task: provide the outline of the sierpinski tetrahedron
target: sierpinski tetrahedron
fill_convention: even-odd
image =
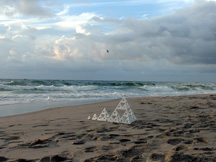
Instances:
[[[96,120],[101,121],[113,122],[118,123],[130,124],[135,121],[136,121],[136,118],[133,112],[126,99],[124,98],[122,98],[122,99],[117,106],[111,115],[110,117],[109,114],[106,109],[105,107],[99,116],[98,118],[96,115],[95,113],[94,116],[92,118],[88,117],[88,119]],[[119,110],[124,110],[124,112],[122,116],[120,118],[120,115],[118,111]]]
[[[97,119],[99,121],[108,121],[109,117],[109,115],[106,109],[105,107]]]
[[[132,122],[136,121],[136,118],[133,112],[126,99],[124,98],[122,98],[122,99],[119,103],[114,111],[117,111],[118,113],[118,110],[124,110],[124,112],[120,119],[120,122],[119,123],[131,124]]]

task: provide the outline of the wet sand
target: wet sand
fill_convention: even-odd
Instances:
[[[182,161],[186,162],[193,161],[198,162],[203,161],[212,162],[216,162],[216,94],[210,95],[199,95],[171,97],[154,97],[132,98],[127,99],[138,120],[130,125],[88,120],[87,117],[96,113],[98,116],[104,107],[111,113],[115,108],[120,100],[115,100],[107,102],[74,106],[60,107],[32,113],[0,118],[0,161],[39,162],[71,161],[76,162],[80,161],[85,162],[105,161],[138,162],[145,161],[149,162],[160,161],[175,162]]]

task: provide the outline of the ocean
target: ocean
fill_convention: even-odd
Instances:
[[[85,80],[41,80],[19,79],[0,79],[0,116],[12,115],[34,111],[41,110],[35,107],[35,109],[31,110],[28,105],[31,104],[31,108],[34,103],[38,106],[44,105],[42,109],[52,107],[69,105],[73,105],[85,103],[90,103],[116,99],[124,97],[132,97],[155,96],[178,96],[182,95],[203,94],[210,94],[216,92],[216,83],[197,83],[175,82],[167,82],[133,81],[117,81]]]

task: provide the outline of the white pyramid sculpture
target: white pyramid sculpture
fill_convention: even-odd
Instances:
[[[114,122],[119,123],[121,121],[120,116],[118,112],[119,111],[115,111],[117,110],[115,109],[110,117],[108,121],[110,122]]]
[[[95,113],[92,118],[89,115],[88,119],[102,121],[112,122],[119,123],[130,124],[135,121],[136,121],[136,117],[135,116],[126,99],[124,98],[122,98],[122,99],[117,106],[111,115],[110,117],[109,114],[106,109],[105,107],[99,116],[98,118],[96,115]],[[120,110],[125,110],[125,111],[121,117],[120,116],[119,112],[117,111]]]
[[[136,119],[135,115],[134,115],[132,110],[130,108],[129,110],[125,110],[125,113],[122,115],[121,119],[121,123],[131,124],[132,122],[136,121]]]
[[[119,123],[131,124],[132,122],[136,121],[136,118],[126,99],[124,97],[119,103],[114,111],[117,111],[118,113],[118,110],[125,110],[125,111],[121,118],[120,119]]]
[[[130,107],[126,99],[124,98],[122,98],[122,99],[117,106],[116,109],[127,110],[125,109],[130,109]]]
[[[106,109],[105,107],[97,119],[99,121],[108,121],[109,117],[109,115]]]
[[[97,115],[95,113],[92,118],[92,120],[97,120]]]

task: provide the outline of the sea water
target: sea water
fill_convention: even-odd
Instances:
[[[216,92],[216,83],[197,83],[175,82],[163,82],[129,81],[108,81],[94,80],[96,81],[88,80],[40,80],[18,79],[0,79],[0,116],[19,114],[22,113],[36,111],[44,108],[60,106],[73,105],[85,103],[90,103],[121,98],[124,97],[132,97],[155,96],[178,96],[182,95],[203,94],[210,94]],[[32,104],[36,105],[32,111]],[[10,108],[10,113],[7,112]]]

